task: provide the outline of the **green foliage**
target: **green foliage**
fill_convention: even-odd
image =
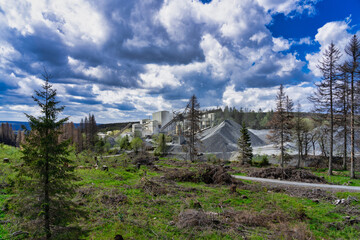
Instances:
[[[132,150],[136,151],[135,152],[135,153],[139,153],[137,152],[141,149],[142,145],[143,142],[141,138],[136,137],[134,138],[133,138],[131,142],[131,146]]]
[[[60,133],[60,128],[69,118],[65,118],[57,121],[57,117],[64,107],[57,107],[58,103],[56,100],[56,92],[48,82],[49,76],[44,74],[45,80],[42,91],[35,91],[36,95],[33,99],[38,104],[42,111],[42,115],[38,117],[26,114],[29,120],[31,132],[27,137],[22,152],[22,166],[17,168],[16,185],[16,194],[13,200],[15,213],[22,218],[21,224],[17,227],[23,227],[29,230],[34,237],[46,237],[46,239],[50,239],[52,235],[57,235],[53,230],[57,227],[65,227],[74,220],[79,212],[76,210],[76,206],[71,200],[75,193],[75,188],[73,184],[75,177],[73,173],[74,168],[69,166],[73,164],[69,157],[69,141],[58,142],[58,137]]]
[[[98,139],[100,140],[96,141],[95,148],[95,152],[99,153],[103,153],[105,149],[104,150],[105,142],[103,139]]]
[[[271,164],[269,164],[268,156],[266,155],[256,155],[253,159],[252,157],[251,164],[252,166],[261,167],[267,166]]]
[[[167,147],[166,141],[167,143],[165,134],[161,133],[155,138],[156,147],[154,153],[155,156],[164,156],[166,155],[168,146]]]
[[[128,135],[126,135],[118,141],[120,149],[125,150],[129,150],[130,148],[130,144]]]
[[[215,154],[207,154],[206,157],[208,162],[215,163],[219,162],[218,161],[218,159]]]
[[[251,144],[250,137],[248,130],[245,124],[245,122],[243,122],[242,125],[242,127],[240,131],[240,138],[238,139],[239,155],[239,160],[243,163],[250,163],[253,156]]]

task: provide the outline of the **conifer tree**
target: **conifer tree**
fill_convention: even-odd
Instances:
[[[74,194],[74,188],[73,181],[75,177],[73,172],[74,168],[69,166],[72,162],[68,157],[69,153],[68,149],[69,141],[58,142],[61,127],[69,118],[58,119],[58,115],[63,111],[64,106],[58,106],[59,102],[56,99],[56,92],[49,83],[50,76],[45,72],[43,75],[45,82],[41,90],[35,92],[34,101],[38,104],[41,109],[41,116],[37,117],[26,114],[30,124],[31,130],[27,137],[22,149],[23,157],[22,156],[23,166],[17,169],[17,179],[16,183],[18,192],[15,202],[15,210],[20,214],[25,225],[33,232],[36,239],[41,238],[50,239],[59,233],[54,230],[64,229],[79,213],[71,199]]]
[[[252,159],[253,155],[251,144],[250,137],[248,130],[245,124],[245,122],[243,122],[242,125],[242,127],[240,131],[240,138],[238,139],[239,155],[239,159],[242,163],[242,164],[246,163],[250,163]]]
[[[167,149],[166,138],[165,134],[161,133],[160,133],[157,138],[156,140],[156,144],[157,146],[155,150],[155,155],[163,156],[166,155]]]

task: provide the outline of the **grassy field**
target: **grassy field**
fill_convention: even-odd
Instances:
[[[335,170],[333,171],[333,175],[331,176],[328,175],[328,170],[326,169],[310,169],[315,175],[324,177],[329,183],[331,183],[339,185],[358,186],[360,186],[360,179],[350,179],[349,176],[349,171],[341,170]],[[360,176],[360,172],[355,172],[356,176]]]
[[[282,189],[265,187],[259,184],[252,183],[238,184],[235,192],[230,190],[230,186],[221,184],[206,184],[202,182],[178,181],[170,178],[174,172],[179,173],[188,169],[195,172],[202,168],[202,164],[191,163],[173,159],[161,158],[149,166],[142,166],[138,169],[127,155],[101,160],[101,165],[105,164],[109,167],[109,171],[103,171],[92,167],[95,163],[91,154],[72,156],[83,169],[77,169],[76,173],[79,177],[77,194],[74,200],[88,213],[87,218],[79,219],[78,223],[83,231],[81,237],[70,235],[66,239],[113,239],[118,234],[127,239],[284,239],[360,239],[360,226],[358,218],[360,211],[360,202],[350,201],[341,205],[334,205],[333,200],[340,198],[346,198],[351,195],[360,199],[360,193],[339,193],[335,194],[324,192],[314,197],[301,193],[304,197],[299,196],[293,192]],[[11,233],[19,230],[14,223],[14,217],[7,211],[2,210],[6,201],[11,195],[11,187],[5,185],[12,178],[11,165],[19,163],[20,154],[18,150],[8,147],[3,147],[0,152],[1,179],[4,184],[0,192],[0,239],[10,239]],[[2,162],[4,157],[10,158],[10,165]]]

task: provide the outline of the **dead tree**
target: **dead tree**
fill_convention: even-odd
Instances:
[[[357,91],[355,82],[359,81],[360,65],[360,42],[357,36],[354,35],[345,49],[346,54],[351,58],[347,61],[346,61],[344,65],[345,71],[349,74],[350,80],[350,121],[351,143],[351,162],[350,177],[355,179],[355,116],[356,106],[355,95]]]
[[[284,144],[286,141],[290,141],[291,137],[292,119],[292,110],[293,104],[290,98],[285,94],[284,90],[283,85],[280,85],[278,93],[276,97],[276,103],[277,107],[269,124],[272,129],[267,137],[268,137],[270,141],[274,143],[276,146],[280,148],[280,162],[282,167],[284,167],[285,149]]]
[[[322,82],[316,83],[317,89],[313,96],[308,99],[313,102],[315,107],[315,111],[326,114],[322,115],[329,118],[330,126],[329,136],[330,140],[329,161],[329,167],[328,174],[332,175],[333,148],[334,144],[333,138],[334,132],[334,94],[335,82],[338,77],[338,71],[339,67],[338,62],[341,56],[340,52],[332,42],[328,48],[324,51],[322,59],[317,66],[322,73]]]
[[[199,104],[195,95],[193,95],[190,100],[186,108],[186,114],[185,119],[187,127],[187,128],[184,133],[186,139],[187,147],[189,154],[190,159],[193,163],[194,162],[197,155],[197,145],[199,142],[199,140],[196,135],[200,130],[200,123],[201,119],[200,104]]]
[[[340,74],[338,79],[336,83],[336,90],[335,94],[336,98],[335,105],[336,103],[336,115],[335,117],[336,125],[340,127],[341,133],[340,131],[340,136],[343,141],[343,169],[346,170],[347,166],[346,167],[347,159],[347,152],[348,144],[347,146],[348,138],[348,130],[349,120],[348,116],[350,113],[350,102],[349,95],[350,97],[349,86],[349,74],[345,71],[346,67],[344,65],[340,67]]]

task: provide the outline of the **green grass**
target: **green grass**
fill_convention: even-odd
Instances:
[[[180,182],[171,182],[162,180],[163,171],[156,172],[145,166],[137,170],[124,155],[120,157],[102,159],[100,163],[109,166],[109,171],[103,171],[99,169],[77,169],[79,192],[75,198],[83,210],[88,211],[88,218],[78,221],[86,233],[81,239],[114,239],[115,234],[120,234],[126,239],[241,239],[241,234],[237,229],[246,230],[247,239],[267,239],[269,234],[277,239],[286,239],[287,234],[292,231],[307,232],[317,239],[360,239],[359,225],[345,226],[338,230],[332,225],[341,223],[347,214],[338,210],[331,202],[322,200],[315,202],[309,199],[293,197],[283,193],[271,192],[266,188],[257,183],[249,183],[247,189],[239,186],[236,193],[230,193],[229,186],[217,185],[208,185],[204,183]],[[181,211],[193,208],[222,215],[228,212],[239,214],[243,212],[245,217],[249,217],[250,221],[254,221],[253,225],[244,223],[236,228],[232,226],[234,219],[230,218],[227,222],[222,218],[220,227],[180,228],[176,226]],[[71,156],[77,164],[86,167],[94,166],[94,157],[90,152]],[[5,202],[9,197],[8,193],[3,189],[0,193],[0,220],[11,219],[10,213],[1,211]],[[161,158],[156,164],[164,170],[185,167],[177,166],[177,162],[170,161],[166,158]],[[0,239],[6,239],[16,226],[6,224],[0,226]],[[3,175],[12,175],[11,167],[1,162],[0,167]],[[6,154],[15,158],[21,156],[18,150],[6,147]],[[342,193],[336,193],[336,198],[346,198],[351,195],[360,199],[360,193]],[[158,193],[153,189],[149,188],[146,184],[165,191]],[[188,168],[195,170],[197,165],[188,163]],[[354,202],[351,207],[359,209],[360,203]],[[265,221],[270,221],[270,227],[263,225]],[[10,165],[19,163],[15,159]],[[268,216],[279,216],[280,221],[275,217],[271,218]],[[315,174],[324,174],[322,171]]]
[[[314,174],[321,177],[324,177],[327,182],[339,185],[360,186],[360,179],[351,179],[349,176],[349,171],[341,170],[334,170],[332,176],[329,176],[328,173],[327,169],[322,169],[318,170],[314,169],[311,169],[313,173]],[[360,176],[360,172],[356,172],[356,176]]]

